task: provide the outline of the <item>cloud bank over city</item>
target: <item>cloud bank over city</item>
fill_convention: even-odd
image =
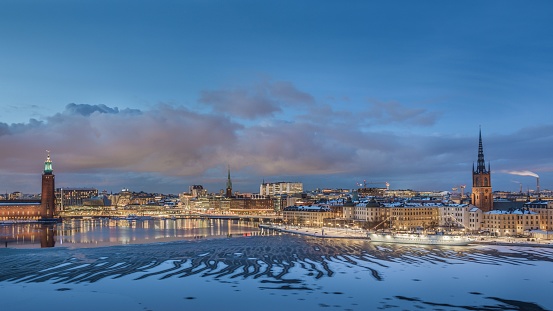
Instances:
[[[353,1],[346,7],[340,1],[292,3],[236,1],[231,5],[224,2],[136,3],[130,16],[128,5],[97,1],[85,9],[77,5],[61,4],[57,8],[38,3],[30,7],[13,1],[0,10],[0,35],[6,42],[0,52],[0,146],[0,191],[39,192],[39,178],[47,150],[51,150],[57,187],[93,187],[114,192],[123,189],[179,193],[199,183],[214,192],[225,187],[227,167],[231,168],[234,191],[257,192],[262,181],[302,181],[307,189],[330,187],[351,189],[361,182],[389,182],[392,189],[449,190],[465,183],[470,189],[472,164],[477,160],[478,132],[482,129],[485,157],[492,170],[492,184],[495,190],[518,190],[521,182],[525,189],[534,187],[534,176],[519,175],[515,184],[511,172],[530,171],[540,176],[542,188],[553,188],[553,123],[548,116],[552,114],[553,42],[543,39],[553,36],[552,3],[539,1],[532,8],[513,1],[491,1],[474,8],[470,4],[433,1],[424,4],[400,1],[401,5]]]
[[[111,107],[105,105],[67,104],[65,110],[40,120],[32,119],[26,123],[11,124],[1,123],[0,145],[11,147],[1,149],[3,183],[7,184],[21,175],[27,176],[28,191],[35,190],[45,151],[51,149],[58,186],[92,186],[111,191],[124,187],[148,191],[185,191],[189,184],[204,184],[215,192],[224,187],[227,164],[231,167],[236,191],[256,191],[261,181],[299,180],[311,187],[328,187],[353,188],[361,181],[390,182],[393,187],[438,190],[469,183],[472,164],[477,158],[478,128],[462,135],[422,135],[408,132],[414,126],[429,127],[426,121],[441,113],[416,109],[402,109],[405,113],[395,114],[401,104],[368,106],[370,111],[381,110],[386,123],[395,122],[397,128],[405,131],[379,131],[377,126],[364,128],[365,119],[350,111],[328,111],[305,93],[300,93],[306,101],[299,104],[309,110],[322,110],[321,117],[315,111],[310,119],[301,108],[283,119],[288,103],[279,103],[280,97],[268,93],[258,99],[260,105],[271,101],[275,106],[274,113],[244,118],[243,113],[222,109],[215,109],[207,113],[195,111],[183,106],[159,104],[147,110]],[[550,174],[553,163],[547,152],[529,152],[538,141],[542,149],[553,145],[553,126],[529,128],[510,134],[508,140],[512,142],[505,145],[506,138],[499,135],[483,135],[486,158],[493,162],[494,180],[501,180],[499,173],[509,169],[528,168]],[[222,92],[218,96],[218,101],[222,103],[235,101],[235,94]],[[204,101],[205,94],[201,94],[199,101]]]

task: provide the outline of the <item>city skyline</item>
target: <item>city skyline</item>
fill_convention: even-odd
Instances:
[[[481,126],[486,163],[490,162],[493,190],[515,191],[537,188],[532,172],[540,176],[541,189],[553,189],[553,122],[549,120],[553,91],[548,86],[553,70],[553,22],[549,16],[553,3],[538,0],[529,5],[514,1],[446,3],[439,1],[349,2],[347,6],[338,1],[293,3],[240,1],[172,2],[119,2],[95,1],[85,5],[20,1],[3,4],[0,13],[0,32],[4,48],[0,50],[0,146],[0,191],[39,193],[39,178],[46,151],[51,149],[57,187],[89,186],[114,192],[126,188],[139,191],[174,193],[186,191],[191,184],[201,184],[215,192],[225,187],[229,165],[234,191],[256,192],[261,182],[299,181],[308,189],[327,187],[353,189],[361,182],[390,182],[391,189],[446,190],[465,184],[470,190],[472,166],[477,160],[478,132]]]

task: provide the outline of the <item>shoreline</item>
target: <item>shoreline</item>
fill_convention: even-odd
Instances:
[[[370,241],[369,232],[361,229],[342,229],[325,227],[319,228],[286,226],[260,225],[260,229],[274,230],[280,232],[320,238],[363,239]],[[538,240],[530,241],[526,238],[499,237],[479,236],[471,236],[475,239],[468,245],[486,245],[509,246],[538,247],[549,248],[553,248],[553,240]]]

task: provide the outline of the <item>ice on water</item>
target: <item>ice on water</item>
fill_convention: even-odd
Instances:
[[[3,310],[26,310],[37,308],[44,310],[189,310],[209,309],[250,310],[464,310],[553,310],[550,293],[553,288],[553,248],[489,246],[449,247],[396,245],[379,245],[364,241],[286,236],[262,236],[92,248],[4,249],[0,250],[0,294]]]

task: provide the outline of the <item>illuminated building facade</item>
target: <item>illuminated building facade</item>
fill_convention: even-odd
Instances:
[[[283,182],[267,183],[263,182],[260,187],[260,195],[265,196],[287,195],[294,194],[299,194],[303,192],[303,183],[299,182]]]
[[[55,198],[55,175],[53,174],[52,163],[49,152],[47,158],[44,164],[44,170],[42,176],[42,185],[41,200],[9,200],[0,202],[0,220],[46,220],[54,218],[56,196]]]

